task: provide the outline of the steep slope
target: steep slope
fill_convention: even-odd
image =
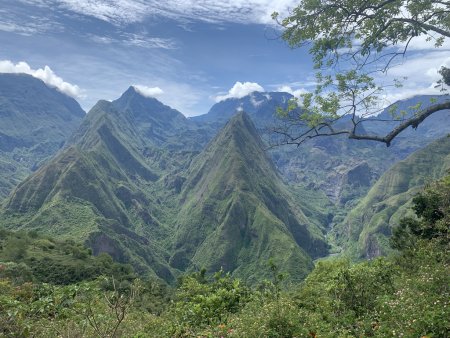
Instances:
[[[174,194],[173,189],[165,188],[165,175],[170,175],[172,169],[188,165],[192,153],[186,150],[168,150],[154,144],[165,143],[177,130],[189,131],[190,125],[183,115],[153,99],[141,97],[131,87],[121,98],[113,102],[100,101],[89,113],[78,130],[74,133],[67,148],[50,162],[20,184],[5,203],[1,224],[11,228],[26,228],[66,237],[74,237],[85,240],[95,253],[108,252],[120,262],[131,262],[138,272],[154,274],[169,282],[174,280],[173,272],[167,266],[168,254],[162,246],[169,236],[168,220],[170,216],[170,207],[164,202]],[[164,123],[172,125],[170,130],[160,127]],[[160,167],[163,160],[166,164]]]
[[[239,113],[231,119],[220,133],[214,138],[203,152],[194,160],[182,192],[182,204],[176,224],[175,251],[170,262],[173,267],[183,270],[195,267],[206,267],[210,272],[221,268],[254,283],[268,274],[268,259],[273,258],[283,271],[287,271],[293,280],[298,280],[304,277],[312,266],[312,258],[327,254],[327,247],[320,229],[296,207],[270,161],[264,153],[259,135],[247,114]]]
[[[70,135],[79,125],[86,114],[75,100],[53,88],[49,87],[42,81],[26,74],[0,74],[0,199],[6,197],[15,185],[27,176],[31,171],[35,170],[47,159],[58,151]]]
[[[339,243],[353,256],[370,258],[388,252],[388,244],[387,239],[390,235],[392,226],[397,225],[400,218],[411,212],[410,208],[412,197],[428,182],[438,179],[447,174],[450,169],[450,137],[445,137],[430,144],[425,148],[415,152],[406,159],[397,163],[381,177],[368,193],[337,227],[333,231]]]

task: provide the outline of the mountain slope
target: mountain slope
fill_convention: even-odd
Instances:
[[[27,176],[31,171],[35,170],[47,159],[59,150],[70,135],[79,125],[85,114],[77,102],[73,99],[53,88],[48,87],[44,82],[31,76],[23,74],[0,74],[0,199],[6,197],[15,185]]]
[[[194,267],[206,267],[210,272],[222,268],[251,282],[259,281],[268,274],[268,259],[273,258],[283,271],[288,272],[293,280],[302,279],[312,266],[312,258],[327,254],[327,247],[320,229],[296,207],[270,161],[265,154],[258,134],[247,114],[239,113],[229,121],[222,131],[214,138],[203,152],[194,160],[182,192],[182,204],[177,221],[174,247],[175,251],[171,259],[171,266],[183,270]]]
[[[183,115],[154,100],[135,95],[132,88],[119,99],[113,102],[100,101],[89,113],[78,130],[73,134],[66,149],[50,162],[20,184],[5,203],[1,222],[8,227],[35,229],[59,236],[74,237],[85,240],[95,253],[107,252],[120,262],[131,262],[138,272],[153,274],[169,282],[175,279],[166,262],[169,257],[162,244],[169,236],[169,229],[166,225],[169,211],[163,200],[174,192],[164,187],[164,175],[170,174],[172,169],[189,163],[190,153],[183,149],[181,156],[178,150],[168,151],[153,144],[163,142],[178,131],[174,127],[168,131],[154,127],[159,123],[168,123],[175,120],[182,130],[189,130],[189,123]],[[160,165],[162,160],[167,161],[163,169]],[[139,105],[140,109],[132,108]]]
[[[348,215],[343,222],[333,230],[338,241],[353,256],[370,258],[385,253],[389,250],[387,239],[391,232],[391,227],[397,225],[400,218],[411,212],[410,209],[412,197],[428,182],[438,179],[447,174],[450,169],[450,137],[444,137],[415,152],[407,158],[397,163],[380,178],[368,193]]]

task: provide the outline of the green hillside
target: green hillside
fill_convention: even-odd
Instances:
[[[67,138],[79,125],[85,114],[78,103],[72,98],[53,88],[48,87],[44,82],[29,75],[21,74],[0,74],[0,200],[6,197],[18,183],[39,167],[62,147]]]
[[[335,239],[351,256],[370,258],[388,253],[388,240],[391,233],[391,228],[399,223],[400,218],[412,213],[411,208],[412,197],[426,184],[447,174],[450,168],[450,137],[444,137],[417,151],[404,160],[397,163],[382,176],[353,210],[348,213],[343,222],[337,225],[333,231]]]
[[[121,280],[128,280],[136,277],[130,265],[114,263],[110,256],[104,254],[97,256],[92,256],[92,250],[86,248],[83,244],[70,239],[62,240],[35,232],[7,231],[0,228],[0,279],[9,279],[16,284],[21,284],[25,282],[39,282],[57,284],[69,284],[87,280],[92,280],[102,275],[113,276]]]
[[[148,164],[141,152],[145,140],[133,125],[133,116],[125,111],[117,110],[114,103],[101,101],[91,111],[71,141],[71,145],[50,162],[20,184],[5,203],[2,218],[2,224],[11,229],[35,229],[48,234],[83,240],[93,249],[94,255],[105,251],[118,261],[131,263],[139,273],[147,273],[172,282],[175,278],[166,263],[168,255],[158,242],[162,239],[167,238],[168,228],[159,221],[164,218],[164,208],[154,191],[161,189],[156,182],[160,177],[159,173]]]
[[[327,252],[327,246],[319,226],[305,216],[298,205],[295,205],[269,159],[264,152],[259,136],[249,117],[244,113],[240,113],[231,119],[221,132],[214,138],[203,152],[194,160],[182,192],[182,206],[176,223],[175,252],[171,259],[171,265],[182,270],[191,266],[204,267],[209,271],[223,269],[252,282],[262,279],[268,272],[267,263],[271,257],[279,264],[283,271],[288,272],[293,280],[302,279],[312,266],[311,257],[324,256]]]

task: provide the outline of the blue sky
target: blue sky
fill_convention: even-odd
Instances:
[[[111,100],[116,98],[131,85],[140,85],[143,91],[149,93],[188,116],[203,114],[220,98],[242,95],[252,89],[271,91],[281,90],[298,91],[311,90],[315,84],[311,60],[306,50],[291,50],[284,42],[277,38],[279,33],[269,15],[275,10],[285,14],[295,6],[296,0],[232,0],[228,1],[192,0],[0,0],[0,72],[22,69],[34,74],[39,71],[40,76],[60,87],[78,100],[85,110],[89,110],[99,99]],[[448,45],[436,52],[423,41],[419,41],[412,47],[415,51],[402,67],[394,70],[393,75],[410,77],[409,83],[401,92],[391,93],[395,99],[419,93],[429,92],[440,64],[446,64],[450,61]]]

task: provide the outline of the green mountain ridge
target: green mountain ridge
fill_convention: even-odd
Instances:
[[[267,262],[271,257],[295,280],[302,279],[312,266],[311,258],[326,255],[328,249],[319,225],[308,219],[294,202],[263,149],[263,144],[248,114],[240,113],[233,117],[200,155],[194,160],[182,192],[182,205],[177,222],[176,234],[174,247],[176,251],[171,260],[171,265],[183,270],[191,264],[212,271],[222,268],[226,271],[231,271],[235,275],[254,282],[267,276]]]
[[[170,282],[175,278],[165,262],[168,256],[158,242],[161,237],[167,237],[167,229],[157,220],[159,216],[153,215],[163,212],[151,192],[152,186],[159,177],[141,156],[138,146],[144,144],[143,140],[130,122],[130,116],[116,109],[113,102],[100,101],[90,112],[77,133],[79,139],[72,138],[72,143],[47,165],[20,184],[5,203],[3,221],[8,228],[34,229],[54,235],[77,238],[86,241],[95,254],[106,251],[119,262],[130,262],[141,273],[151,273]]]
[[[388,253],[389,249],[388,238],[390,236],[392,227],[398,225],[399,220],[403,217],[414,213],[410,209],[413,197],[428,182],[438,179],[449,173],[450,167],[450,137],[444,137],[415,152],[405,159],[397,163],[382,176],[369,191],[367,195],[350,211],[343,221],[332,230],[337,242],[353,257],[359,257],[370,258]]]
[[[260,130],[255,128],[255,118],[273,108],[272,96],[262,94],[258,101],[255,95],[218,106],[210,124],[188,119],[179,112],[152,98],[144,97],[131,87],[113,102],[99,101],[90,111],[57,155],[19,184],[4,202],[0,214],[0,225],[10,229],[37,230],[42,233],[83,242],[97,255],[106,251],[118,262],[132,264],[136,272],[173,283],[180,274],[205,268],[211,272],[222,268],[253,284],[269,276],[268,262],[271,258],[294,282],[303,279],[313,266],[313,260],[328,255],[331,243],[334,253],[341,248],[355,256],[372,257],[386,252],[389,229],[400,216],[388,214],[393,210],[406,210],[407,201],[423,182],[403,191],[386,191],[382,198],[372,199],[374,187],[365,198],[366,193],[389,166],[419,145],[427,131],[410,145],[402,143],[400,152],[366,142],[353,142],[343,138],[317,140],[301,149],[276,149],[266,153]],[[404,164],[404,176],[415,180],[421,171],[434,173],[431,162],[441,163],[429,154],[424,164],[420,155],[412,155]],[[214,122],[214,117],[229,106],[235,110],[243,104],[254,109],[253,114],[238,113],[218,132],[223,120]]]

